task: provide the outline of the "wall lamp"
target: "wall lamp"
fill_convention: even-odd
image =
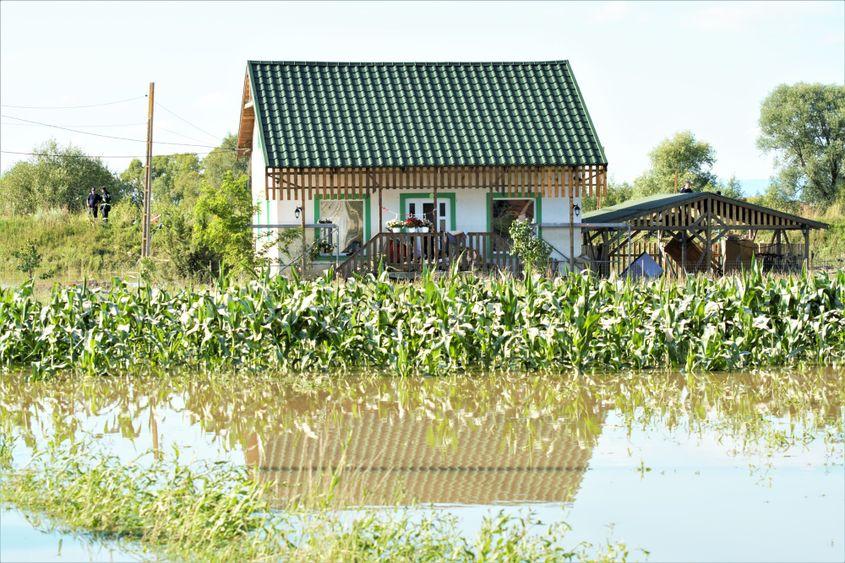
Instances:
[[[300,219],[302,212],[302,208],[299,206],[295,208],[295,217],[296,219]]]
[[[573,208],[574,216],[576,217],[580,217],[581,211],[581,207],[577,204],[575,204]]]

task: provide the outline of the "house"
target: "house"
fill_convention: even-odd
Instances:
[[[265,246],[267,237],[293,226],[303,230],[299,247],[270,247],[280,269],[295,264],[336,265],[342,274],[371,269],[379,262],[396,271],[417,272],[425,266],[443,269],[459,261],[458,267],[485,271],[520,268],[510,251],[508,227],[518,217],[533,223],[537,234],[550,244],[557,269],[571,268],[581,252],[580,213],[583,197],[601,198],[606,188],[607,160],[568,61],[493,63],[359,63],[250,61],[246,66],[237,149],[250,160],[250,184],[257,210],[254,224],[260,236],[256,246]],[[431,225],[394,232],[394,223],[412,217]]]

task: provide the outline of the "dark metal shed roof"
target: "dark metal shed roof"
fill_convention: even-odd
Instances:
[[[674,208],[700,200],[709,199],[715,201],[720,201],[754,210],[772,217],[783,218],[811,229],[817,229],[828,228],[827,224],[754,204],[741,200],[710,192],[693,192],[689,193],[661,194],[627,201],[617,205],[589,212],[584,213],[582,217],[582,223],[591,224],[625,222],[647,217],[659,211]]]

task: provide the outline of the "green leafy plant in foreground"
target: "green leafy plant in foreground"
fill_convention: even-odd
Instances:
[[[522,280],[453,276],[438,278],[428,276],[413,284],[392,283],[386,275],[338,281],[328,276],[312,281],[277,277],[237,285],[220,280],[216,288],[159,290],[146,285],[134,289],[117,280],[110,289],[56,286],[44,304],[35,298],[30,283],[13,289],[0,289],[0,365],[46,373],[67,369],[94,374],[176,370],[185,368],[241,371],[326,372],[377,368],[397,374],[463,372],[480,368],[504,370],[595,370],[677,368],[688,370],[732,370],[803,363],[836,364],[845,359],[845,272],[779,278],[749,271],[739,276],[722,278],[690,277],[679,283],[660,281],[641,283],[596,278],[586,274],[550,279],[531,275]]]
[[[12,256],[17,260],[17,269],[26,275],[31,282],[34,279],[35,273],[41,265],[42,257],[38,250],[36,243],[31,240],[27,240],[21,249],[12,252]]]
[[[368,511],[346,523],[331,512],[272,512],[263,495],[261,486],[252,480],[245,469],[223,464],[194,468],[171,461],[159,461],[150,466],[122,463],[119,459],[82,448],[51,449],[36,455],[26,468],[7,471],[0,481],[0,501],[46,519],[66,530],[92,532],[95,538],[120,541],[127,551],[151,552],[178,559],[225,560],[293,559],[315,561],[441,561],[503,561],[624,560],[629,554],[624,544],[609,543],[596,551],[587,543],[568,548],[560,543],[566,526],[554,526],[543,532],[536,529],[541,523],[530,517],[512,518],[501,514],[486,518],[474,542],[458,533],[454,518],[429,511],[416,518],[406,513],[390,514]]]
[[[527,269],[534,272],[543,272],[548,269],[552,250],[551,246],[540,237],[536,235],[531,224],[527,221],[522,219],[517,219],[510,225],[509,234],[512,240],[512,252],[520,258]]]

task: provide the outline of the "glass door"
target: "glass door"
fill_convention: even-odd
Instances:
[[[406,216],[413,215],[420,218],[425,217],[435,225],[440,232],[454,230],[454,225],[450,225],[451,209],[452,202],[449,198],[438,199],[437,203],[440,211],[435,215],[434,202],[433,198],[414,198],[407,200],[405,212]]]

